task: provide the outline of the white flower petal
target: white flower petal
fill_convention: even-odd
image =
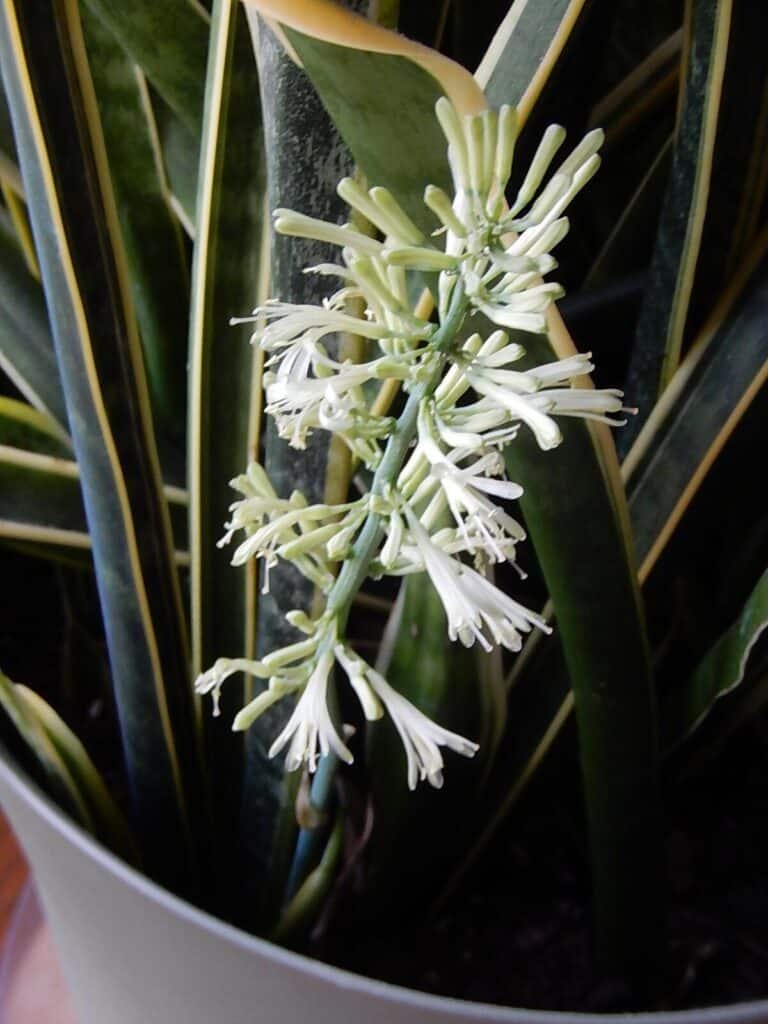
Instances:
[[[288,722],[269,749],[269,756],[273,757],[290,743],[286,759],[286,770],[293,771],[305,764],[311,772],[316,770],[319,755],[327,756],[332,750],[345,763],[352,763],[353,756],[335,730],[327,704],[328,677],[334,661],[333,651],[326,650],[320,657]]]
[[[440,747],[445,746],[466,757],[473,757],[479,748],[477,744],[436,724],[397,691],[377,672],[371,669],[366,673],[371,686],[384,705],[395,726],[405,748],[408,770],[408,785],[411,790],[415,789],[419,781],[428,781],[434,788],[441,788],[443,780],[442,772],[444,765]]]

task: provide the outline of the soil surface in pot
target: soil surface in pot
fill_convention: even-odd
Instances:
[[[338,914],[332,927],[306,951],[356,972],[436,994],[521,1007],[592,1012],[618,1012],[643,1009],[681,1009],[748,1001],[768,996],[768,729],[761,722],[738,734],[718,756],[672,787],[674,802],[667,807],[667,851],[670,881],[667,960],[655,983],[655,994],[645,998],[629,991],[620,980],[605,975],[594,964],[589,918],[588,873],[584,836],[562,774],[554,768],[533,789],[487,852],[443,910],[392,923],[381,918],[351,932],[340,930]]]

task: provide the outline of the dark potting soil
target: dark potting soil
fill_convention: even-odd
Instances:
[[[664,967],[653,981],[654,995],[643,997],[600,970],[593,955],[588,896],[588,869],[582,830],[569,805],[564,805],[556,772],[541,780],[517,809],[484,856],[443,911],[387,924],[381,918],[351,931],[340,929],[338,920],[308,952],[356,972],[434,994],[519,1007],[590,1012],[685,1009],[768,998],[768,731],[761,722],[736,735],[719,756],[683,781],[671,785],[666,846],[669,878],[669,909]]]

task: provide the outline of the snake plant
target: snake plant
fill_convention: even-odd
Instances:
[[[0,125],[0,551],[6,584],[0,688],[2,739],[82,827],[171,889],[254,931],[296,944],[323,912],[359,836],[354,801],[373,807],[362,856],[362,905],[392,891],[406,857],[430,897],[448,894],[515,812],[520,795],[553,754],[579,764],[592,867],[595,936],[605,961],[642,986],[665,953],[660,756],[696,749],[704,719],[742,722],[764,707],[766,520],[748,499],[753,478],[740,438],[760,438],[768,368],[764,64],[752,54],[767,17],[760,6],[696,0],[686,5],[516,0],[470,19],[466,0],[433,5],[317,0],[150,0],[1,0],[0,39],[4,100]],[[30,564],[59,589],[34,597],[52,627],[77,592],[99,610],[73,640],[92,678],[87,687],[45,678],[28,663],[11,597]],[[726,466],[743,505],[703,628],[684,640],[669,619],[666,582],[692,576],[684,540],[714,530],[712,491]],[[101,685],[120,740],[109,756],[73,727],[86,693]],[[417,782],[443,788],[439,805]]]

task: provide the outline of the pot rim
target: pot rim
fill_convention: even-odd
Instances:
[[[768,1021],[768,999],[683,1011],[644,1012],[632,1014],[594,1014],[566,1011],[548,1011],[510,1007],[430,994],[365,976],[315,960],[308,956],[285,949],[262,938],[249,934],[176,896],[124,862],[70,819],[16,764],[0,743],[0,779],[41,816],[48,826],[111,876],[190,924],[220,937],[225,941],[284,967],[295,969],[335,987],[352,990],[396,1004],[407,1004],[413,1008],[436,1012],[462,1012],[466,1020],[502,1022],[509,1024],[649,1024],[744,1024]]]

